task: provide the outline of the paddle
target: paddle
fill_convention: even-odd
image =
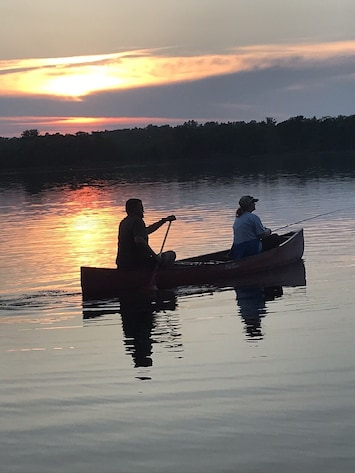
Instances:
[[[170,220],[168,226],[168,227],[166,231],[165,236],[163,240],[162,244],[159,254],[160,256],[162,252],[165,245],[166,240],[172,223],[172,220]]]
[[[159,263],[156,263],[156,264],[153,271],[149,286],[147,287],[151,290],[157,290],[157,287],[155,281],[156,275],[159,265]],[[161,247],[159,252],[159,256],[161,256],[170,228],[173,220],[169,220],[168,228],[167,228]]]

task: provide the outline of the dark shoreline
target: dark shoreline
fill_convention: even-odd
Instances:
[[[176,127],[150,125],[145,128],[141,128],[87,133],[78,132],[74,135],[48,134],[42,135],[36,130],[25,130],[20,138],[0,138],[0,172],[32,172],[58,170],[78,170],[85,171],[110,168],[117,170],[136,167],[160,167],[169,166],[176,169],[190,167],[202,168],[221,164],[241,171],[276,170],[290,171],[311,168],[316,169],[355,168],[355,115],[346,117],[315,119],[307,119],[301,116],[277,124],[273,119],[269,118],[261,122],[206,123],[202,125],[192,121]]]

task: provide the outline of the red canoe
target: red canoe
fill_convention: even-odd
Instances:
[[[282,235],[282,243],[277,247],[253,256],[247,257],[238,261],[228,259],[229,249],[217,252],[179,260],[170,268],[159,269],[155,274],[155,284],[158,289],[169,289],[174,287],[217,283],[224,280],[240,279],[285,266],[300,260],[304,251],[304,244],[303,229]],[[83,267],[81,269],[81,282],[82,292],[84,300],[118,296],[122,292],[146,288],[152,285],[152,272],[125,271],[113,268]]]

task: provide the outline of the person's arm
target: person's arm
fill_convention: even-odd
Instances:
[[[258,216],[254,214],[253,216],[255,223],[256,233],[258,238],[260,239],[264,239],[271,235],[272,232],[271,229],[267,228],[262,224],[261,220]]]
[[[143,249],[147,254],[147,255],[151,255],[154,260],[158,263],[158,261],[159,263],[161,258],[159,254],[156,254],[146,241],[142,236],[136,235],[135,237],[134,235],[134,240],[136,244],[136,245]]]
[[[264,239],[271,235],[272,232],[271,229],[267,228],[265,228],[265,231],[260,235],[259,236],[260,239]]]
[[[161,227],[164,223],[169,222],[176,220],[176,218],[174,215],[170,215],[170,216],[163,218],[157,222],[154,223],[146,227],[147,233],[148,235],[154,232]]]

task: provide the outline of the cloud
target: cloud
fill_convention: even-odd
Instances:
[[[42,133],[74,133],[78,131],[92,131],[123,128],[144,127],[150,124],[164,125],[169,124],[173,126],[192,119],[202,123],[208,121],[217,121],[221,122],[236,121],[264,120],[268,116],[280,121],[287,119],[291,116],[303,115],[307,117],[318,116],[350,115],[354,113],[352,101],[348,98],[355,96],[355,84],[353,77],[355,65],[345,61],[344,64],[329,64],[306,69],[294,66],[292,70],[284,66],[280,66],[208,78],[202,80],[168,85],[160,87],[145,87],[122,91],[101,92],[86,97],[79,104],[71,101],[64,102],[51,99],[31,97],[12,99],[8,97],[0,98],[0,109],[8,111],[9,116],[0,120],[0,136],[19,136],[24,129],[36,128]],[[32,116],[35,109],[37,116]]]
[[[355,42],[321,44],[289,46],[271,45],[267,46],[239,48],[222,55],[184,57],[168,55],[168,50],[138,50],[125,53],[68,58],[15,61],[1,61],[0,66],[0,108],[3,117],[0,121],[0,136],[17,136],[25,129],[36,128],[42,133],[70,133],[139,126],[168,124],[175,125],[191,119],[201,122],[216,121],[262,120],[268,115],[279,121],[297,115],[312,116],[341,115],[354,114],[353,104],[349,98],[355,96],[355,63],[352,59],[355,53]],[[69,97],[38,93],[33,89],[19,93],[14,78],[23,75],[22,80],[28,79],[28,73],[41,74],[47,80],[69,77],[71,73],[87,72],[92,67],[108,71],[113,78],[117,67],[126,68],[121,84],[107,89],[98,79],[92,82],[84,74],[79,80],[87,85],[92,83],[92,88],[85,95]],[[12,86],[12,92],[1,96],[2,82],[6,76]]]
[[[276,66],[286,66],[292,69],[296,67],[314,67],[314,63],[337,62],[355,57],[355,41],[329,43],[285,45],[266,45],[239,47],[219,55],[181,56],[168,55],[167,50],[141,50],[110,54],[67,58],[32,59],[5,61],[0,61],[0,95],[39,95],[80,100],[84,97],[97,92],[126,90],[143,87],[161,86],[199,80],[223,75],[264,69]]]

